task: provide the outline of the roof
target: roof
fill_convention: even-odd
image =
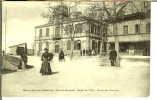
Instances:
[[[23,44],[27,45],[27,43],[23,43],[15,45],[9,47],[9,48],[18,46]]]
[[[118,16],[116,19],[116,22],[119,22],[126,21],[139,19],[150,18],[150,12],[148,11],[147,13],[139,12],[135,13],[122,16]],[[105,21],[109,23],[113,22],[112,21],[112,19],[106,19]]]
[[[95,20],[88,17],[82,16],[82,17],[70,19],[70,23],[73,22],[87,21],[89,21],[92,22],[90,21],[97,23],[102,23],[102,21]],[[40,28],[44,27],[53,26],[55,24],[51,23],[47,23],[49,24],[44,24],[36,26],[34,27],[36,28]],[[69,23],[68,19],[65,20],[61,22],[64,24]],[[57,23],[56,22],[56,24],[57,24]]]

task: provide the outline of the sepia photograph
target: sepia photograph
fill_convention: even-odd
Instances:
[[[37,1],[39,2],[32,1],[22,2],[2,1],[2,52],[1,50],[2,57],[1,84],[1,93],[2,97],[148,97],[150,94],[150,43],[151,21],[151,5],[150,1],[119,1],[115,2],[99,1],[92,2],[92,1],[85,2],[81,1],[73,1],[69,2],[65,1]]]

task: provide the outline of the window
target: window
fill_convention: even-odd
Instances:
[[[107,37],[107,28],[104,28],[103,32],[105,37],[106,35]]]
[[[66,35],[67,34],[72,33],[72,25],[68,25],[70,26],[66,25],[64,30],[65,30]]]
[[[68,34],[68,25],[66,25],[64,29],[65,30],[65,34]]]
[[[94,24],[91,24],[91,33],[94,33]]]
[[[138,33],[140,33],[140,26],[141,25],[137,24],[135,26],[135,34]]]
[[[98,28],[98,34],[101,34],[101,29],[99,25]]]
[[[123,29],[123,34],[126,35],[128,34],[128,26],[124,26]]]
[[[78,41],[74,41],[74,50],[81,50],[81,41],[79,39]]]
[[[69,39],[67,42],[67,50],[71,50],[71,41]]]
[[[95,34],[98,34],[98,29],[96,25],[95,26]]]
[[[40,29],[39,32],[39,37],[42,37],[42,29]]]
[[[48,38],[49,34],[49,28],[46,28],[46,35]]]
[[[77,24],[76,23],[75,28],[76,33],[82,33],[82,24]]]
[[[70,25],[69,28],[69,32],[72,33],[72,25]]]
[[[60,37],[60,27],[56,27],[55,30],[55,37]]]
[[[146,26],[146,32],[150,32],[150,23],[147,23]]]

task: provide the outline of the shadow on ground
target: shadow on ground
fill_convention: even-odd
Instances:
[[[26,65],[26,68],[29,69],[35,67],[31,65]]]
[[[8,74],[13,73],[18,71],[15,70],[3,69],[2,70],[2,74]]]
[[[59,73],[60,72],[52,72],[51,76],[52,75]]]

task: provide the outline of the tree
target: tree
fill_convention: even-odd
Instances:
[[[76,29],[75,27],[74,29],[73,17],[77,17],[76,18],[80,15],[80,11],[78,15],[78,13],[73,13],[76,12],[77,12],[77,8],[76,6],[81,2],[69,2],[65,3],[61,2],[60,3],[58,6],[50,5],[53,3],[51,2],[46,4],[48,7],[47,6],[48,11],[46,12],[43,11],[41,14],[42,17],[48,19],[48,23],[51,23],[56,24],[56,23],[60,24],[61,28],[67,31],[71,42],[71,61],[73,58],[74,43],[74,39],[76,31],[81,27],[81,26]],[[65,20],[69,21],[66,23],[68,23],[68,27],[67,27],[63,25],[62,21],[66,21]],[[70,32],[69,28],[71,28],[71,31],[73,32]],[[62,15],[59,17],[57,16]],[[64,20],[63,18],[64,15]]]
[[[99,55],[101,58],[103,50],[104,36],[106,35],[103,35],[107,33],[103,33],[107,31],[104,31],[104,28],[106,28],[107,24],[107,23],[103,21],[105,18],[104,12],[101,10],[97,8],[99,7],[97,7],[100,2],[96,3],[95,2],[90,4],[89,3],[90,7],[87,8],[86,16],[90,17],[90,18],[98,21],[99,22],[100,30],[101,34],[100,32],[101,38],[100,49],[99,47],[100,51]]]
[[[116,66],[120,67],[119,49],[119,42],[118,33],[117,24],[117,20],[119,17],[123,17],[125,12],[129,9],[125,9],[127,5],[131,6],[132,8],[128,10],[132,11],[132,13],[134,13],[133,8],[137,11],[135,12],[141,12],[143,11],[142,6],[143,4],[147,4],[148,6],[151,5],[147,2],[128,2],[130,1],[126,2],[103,2],[105,1],[101,2],[101,3],[99,2],[95,4],[92,5],[95,5],[96,10],[98,10],[103,11],[105,16],[107,16],[107,19],[109,23],[112,23],[113,27],[113,34],[115,38],[115,49],[117,52],[118,57],[117,55],[117,57]]]

